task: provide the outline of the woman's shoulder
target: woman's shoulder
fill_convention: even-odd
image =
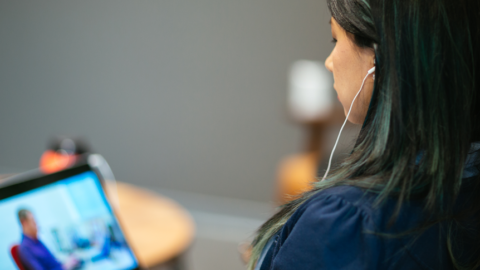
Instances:
[[[357,187],[349,186],[338,186],[318,192],[301,205],[286,223],[276,237],[273,260],[272,265],[293,267],[302,261],[302,266],[308,265],[305,269],[382,269],[395,267],[414,269],[422,269],[407,253],[398,252],[404,245],[403,239],[388,239],[377,236],[379,232],[383,232],[384,224],[388,223],[390,208],[389,202],[380,208],[373,207],[376,195]]]
[[[318,192],[303,203],[285,224],[285,229],[292,230],[296,227],[302,227],[302,230],[309,227],[313,230],[309,233],[323,234],[323,230],[328,230],[329,234],[338,231],[358,230],[360,227],[370,229],[375,228],[374,213],[370,196],[361,189],[353,186],[337,186]]]
[[[315,218],[315,213],[322,214],[328,212],[332,214],[338,213],[339,214],[345,211],[350,212],[357,211],[365,216],[372,216],[375,212],[373,206],[375,195],[368,193],[364,190],[358,187],[343,185],[339,186],[333,187],[317,192],[301,205],[294,215],[292,216],[293,220],[302,218]],[[309,215],[303,216],[304,212],[309,212]]]
[[[372,219],[372,211],[368,202],[368,196],[359,188],[348,186],[339,186],[318,192],[301,205],[286,223],[276,237],[272,263],[273,269],[291,269],[302,266],[302,269],[380,269],[381,260],[379,251],[368,254],[373,250],[382,250],[382,243],[376,240],[372,234],[362,234],[369,231],[374,232],[375,225]]]
[[[346,202],[349,206],[362,208],[366,211],[371,211],[372,200],[375,196],[371,193],[366,192],[364,189],[354,186],[344,185],[328,188],[318,192],[309,199],[306,203],[309,204],[314,204],[326,200],[342,200]]]
[[[321,227],[329,232],[345,231],[380,233],[401,233],[415,228],[422,222],[425,215],[423,211],[424,202],[420,201],[414,201],[404,202],[397,213],[398,200],[394,197],[388,197],[382,202],[377,204],[378,193],[372,192],[358,187],[345,185],[329,188],[318,192],[313,195],[299,207],[286,223],[284,228],[288,234],[291,231],[296,227],[303,227],[310,226],[316,229],[311,233],[323,234]]]

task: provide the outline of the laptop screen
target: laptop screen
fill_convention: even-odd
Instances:
[[[2,223],[0,233],[0,270],[18,270],[13,253],[17,253],[20,261],[27,269],[59,269],[112,270],[119,270],[136,269],[138,264],[133,253],[127,243],[118,223],[106,198],[97,175],[92,170],[86,170],[77,174],[19,193],[9,197],[1,196],[0,203],[0,215]]]

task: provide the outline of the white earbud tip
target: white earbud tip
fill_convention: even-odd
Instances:
[[[375,67],[371,68],[368,72],[368,74],[372,74],[375,70]]]

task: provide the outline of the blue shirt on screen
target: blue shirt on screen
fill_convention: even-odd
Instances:
[[[376,194],[351,186],[340,186],[321,191],[301,205],[280,230],[273,236],[265,247],[256,266],[257,270],[283,270],[300,269],[304,270],[339,269],[454,269],[446,243],[448,234],[443,223],[432,226],[422,232],[399,236],[399,234],[415,228],[422,224],[426,215],[423,209],[425,205],[423,199],[412,199],[403,204],[397,220],[389,227],[389,221],[395,210],[397,201],[392,197],[379,207],[373,207]],[[464,172],[464,181],[454,209],[455,213],[468,208],[472,196],[478,196],[479,186],[477,182],[478,169],[477,152],[468,156]],[[479,234],[474,229],[472,234],[456,232],[455,239],[461,241],[462,247],[455,248],[456,259],[467,263],[471,258],[469,252],[478,248]],[[479,151],[480,144],[472,144],[472,150]],[[381,236],[377,233],[387,233],[398,237]],[[458,225],[468,228],[468,223]]]
[[[40,240],[31,238],[23,234],[22,235],[22,240],[19,246],[19,255],[22,262],[27,269],[28,270],[62,270],[62,266]]]

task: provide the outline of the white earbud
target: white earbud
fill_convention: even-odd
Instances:
[[[367,76],[370,74],[374,73],[375,71],[375,66],[369,70]],[[373,74],[373,79],[375,79],[375,74]]]
[[[330,169],[331,163],[333,156],[335,150],[339,140],[341,133],[347,121],[353,106],[353,104],[355,100],[363,88],[364,84],[366,80],[369,75],[375,72],[375,66],[369,70],[363,81],[359,91],[358,92],[352,101],[351,106],[344,122],[341,128],[338,136],[330,156],[329,163],[325,174],[322,180],[321,181],[325,180],[327,176]],[[375,79],[375,75],[373,75],[373,79]]]

